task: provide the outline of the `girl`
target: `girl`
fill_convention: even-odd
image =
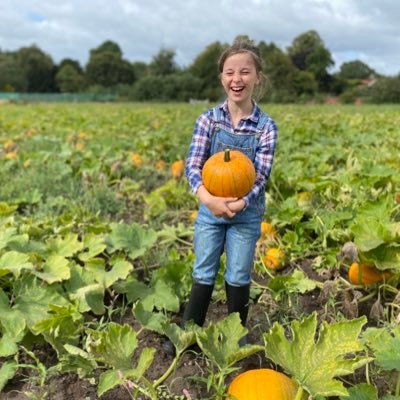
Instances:
[[[193,272],[193,282],[190,297],[183,315],[183,323],[191,319],[200,327],[204,323],[220,263],[220,257],[225,248],[226,254],[226,271],[224,275],[228,309],[228,313],[238,312],[244,327],[247,318],[252,268],[256,243],[260,235],[261,223],[265,209],[265,186],[271,171],[277,137],[277,129],[273,120],[261,110],[253,98],[262,87],[264,80],[259,49],[246,37],[241,37],[223,52],[218,62],[221,83],[227,97],[223,103],[200,115],[196,122],[187,160],[185,172],[193,192],[197,194],[201,204],[195,224],[194,241],[195,262]],[[211,195],[203,185],[201,175],[203,165],[210,156],[227,148],[243,151],[253,162],[256,170],[256,180],[249,193],[241,198],[224,198]],[[245,344],[245,337],[240,344]]]

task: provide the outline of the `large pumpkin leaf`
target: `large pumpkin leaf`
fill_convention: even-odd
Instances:
[[[301,321],[293,321],[291,325],[292,340],[288,340],[285,336],[284,328],[276,322],[270,332],[264,334],[267,357],[279,365],[312,396],[346,396],[348,393],[342,383],[334,378],[352,373],[357,368],[367,363],[372,359],[365,357],[349,357],[355,352],[360,351],[361,347],[357,339],[362,327],[367,321],[366,317],[356,319],[348,321],[343,321],[329,325],[325,322],[321,325],[318,337],[315,342],[317,326],[317,317],[315,313]]]
[[[400,271],[400,245],[396,244],[389,245],[387,244],[383,244],[368,252],[361,254],[360,258],[362,262],[370,263],[374,264],[378,269],[383,270],[388,270],[388,269]]]
[[[9,300],[4,291],[0,287],[0,331],[3,335],[0,339],[0,357],[6,357],[15,354],[18,350],[17,343],[22,340],[25,334],[25,330],[26,324],[22,314],[19,311],[10,309]]]
[[[0,259],[0,277],[6,275],[11,272],[17,279],[21,273],[23,269],[29,270],[33,270],[33,265],[29,260],[29,256],[25,254],[14,251],[10,251],[3,254]]]
[[[70,279],[70,273],[69,262],[65,257],[58,255],[54,254],[50,255],[42,267],[42,271],[34,271],[34,274],[43,280],[50,284]]]
[[[0,368],[0,393],[2,389],[3,389],[7,382],[9,380],[14,376],[18,368],[17,362],[13,361],[5,361]]]
[[[340,400],[378,400],[378,395],[377,390],[374,386],[366,384],[367,383],[362,383],[348,389],[349,395],[350,396],[342,396],[341,395]]]
[[[80,252],[78,256],[80,260],[85,262],[95,257],[103,252],[106,248],[106,244],[104,238],[93,233],[89,233],[84,237],[83,244],[83,248],[81,252]]]
[[[101,331],[88,329],[87,332],[88,335],[86,343],[86,349],[88,353],[92,355],[95,360],[101,362],[110,367],[117,369],[131,369],[131,358],[137,346],[137,333],[127,324],[121,325],[112,322],[107,325],[105,329]]]
[[[48,254],[56,254],[60,256],[67,257],[71,257],[83,248],[83,243],[79,241],[77,235],[72,233],[68,234],[64,237],[58,237],[53,239],[49,239],[47,243]]]
[[[125,384],[128,380],[132,380],[138,383],[142,378],[144,374],[150,366],[153,360],[156,349],[152,348],[145,347],[141,352],[137,367],[126,370],[115,369],[109,370],[105,372],[100,375],[97,393],[99,397],[100,396],[109,390],[118,385]],[[154,389],[150,387],[149,389],[154,391]],[[157,393],[153,393],[154,397]]]
[[[237,362],[257,352],[261,351],[264,347],[257,345],[247,345],[239,348],[239,341],[247,334],[248,330],[241,325],[240,317],[238,313],[232,313],[226,318],[215,324],[211,323],[207,328],[196,330],[197,341],[206,356],[221,370],[227,369]]]
[[[64,345],[69,344],[73,345],[78,343],[80,331],[82,324],[83,316],[78,311],[75,305],[61,306],[49,305],[49,316],[47,319],[40,321],[33,326],[32,329],[35,334],[42,334],[47,342],[51,344],[59,356],[65,351]]]
[[[113,252],[117,250],[125,250],[132,259],[136,258],[144,254],[155,242],[157,238],[157,234],[154,230],[150,229],[146,231],[140,224],[134,223],[130,225],[121,223],[122,224],[112,223],[111,226],[111,232],[106,240],[109,252]]]
[[[60,293],[60,288],[56,286],[58,284],[48,285],[43,285],[43,282],[32,276],[31,276],[18,280],[14,286],[13,296],[16,300],[12,309],[20,312],[25,320],[28,327],[31,328],[34,324],[49,317],[50,304],[62,306],[68,305],[69,303]]]
[[[111,261],[111,269],[106,271],[106,266],[104,260],[99,258],[94,258],[85,263],[85,274],[91,276],[94,280],[96,282],[107,288],[120,279],[125,279],[133,269],[132,264],[125,260],[121,258],[116,259]]]
[[[376,364],[387,370],[395,370],[400,372],[400,325],[392,329],[386,328],[369,328],[363,333],[362,339],[368,347],[369,347],[373,350]]]

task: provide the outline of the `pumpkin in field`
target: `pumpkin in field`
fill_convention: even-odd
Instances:
[[[263,261],[265,265],[268,269],[277,270],[278,270],[284,267],[285,261],[285,254],[283,250],[279,248],[275,247],[271,247],[267,252],[263,258]]]
[[[190,214],[190,220],[193,224],[194,223],[198,215],[198,211],[196,210],[194,211]]]
[[[377,270],[373,265],[365,264],[360,264],[355,262],[351,264],[348,273],[349,280],[352,284],[359,285],[368,285],[381,282],[387,279],[391,276],[391,272],[385,272]]]
[[[131,153],[131,161],[134,166],[139,168],[140,167],[142,166],[143,162],[142,157],[137,153]]]
[[[257,369],[247,371],[239,375],[233,380],[228,389],[228,400],[294,400],[298,389],[298,385],[288,377],[282,373],[269,369]]]
[[[264,240],[266,239],[270,241],[274,240],[276,236],[276,231],[272,224],[265,221],[262,221],[261,226],[261,239]]]
[[[212,195],[220,197],[236,197],[241,198],[249,192],[255,181],[256,175],[254,166],[252,162],[246,155],[239,151],[227,149],[227,150],[216,153],[207,160],[203,167],[202,176],[203,183],[206,188]]]
[[[183,175],[185,165],[183,160],[177,160],[173,162],[171,166],[171,173],[173,177],[174,178],[178,179],[179,178]]]

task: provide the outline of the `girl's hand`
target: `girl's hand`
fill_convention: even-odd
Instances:
[[[227,203],[233,203],[237,201],[237,198],[226,198],[214,196],[209,193],[203,185],[198,188],[197,195],[202,203],[206,205],[213,214],[218,217],[227,217],[231,218],[235,216],[236,212],[231,210]]]
[[[237,199],[237,200],[229,202],[227,204],[230,210],[235,213],[240,212],[246,205],[245,201],[242,199]]]

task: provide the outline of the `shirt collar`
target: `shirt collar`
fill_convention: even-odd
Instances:
[[[246,118],[244,119],[248,119],[255,123],[257,123],[259,118],[260,113],[260,109],[257,103],[253,100],[252,99],[253,105],[253,109],[251,114]],[[229,114],[228,106],[228,102],[226,98],[226,100],[218,106],[221,109],[227,114]]]

